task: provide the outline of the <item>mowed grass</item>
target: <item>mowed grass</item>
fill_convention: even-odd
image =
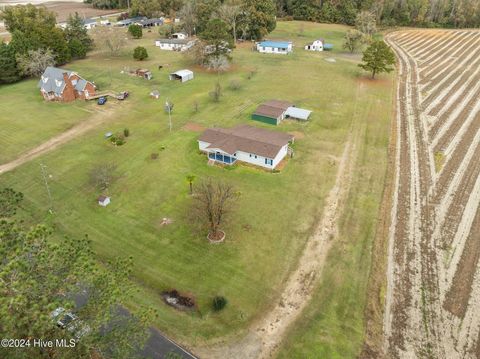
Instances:
[[[20,154],[44,142],[50,138],[64,131],[90,116],[93,104],[78,102],[71,104],[53,103],[47,107],[37,87],[38,80],[26,80],[15,84],[7,85],[0,85],[0,165],[16,158]]]
[[[79,237],[88,234],[101,261],[120,256],[133,256],[135,260],[134,277],[140,289],[130,306],[153,305],[160,313],[155,325],[172,337],[193,346],[238,334],[276,302],[284,283],[321,215],[325,199],[335,179],[337,163],[354,120],[366,128],[362,133],[364,164],[361,181],[376,175],[380,183],[384,168],[382,160],[388,135],[376,127],[388,123],[388,110],[391,103],[387,84],[378,85],[359,81],[360,72],[354,60],[338,51],[346,27],[282,21],[270,38],[292,39],[296,46],[295,52],[288,56],[261,54],[252,51],[250,43],[240,45],[233,53],[234,60],[230,71],[219,75],[206,72],[192,65],[181,54],[162,51],[153,46],[156,33],[146,33],[143,40],[130,40],[121,57],[113,58],[98,52],[67,67],[95,81],[101,90],[129,90],[132,96],[123,103],[108,102],[102,110],[114,111],[114,120],[46,155],[0,177],[0,186],[11,186],[27,195],[21,216],[49,223],[55,228],[58,241],[65,235]],[[295,155],[279,175],[242,166],[229,170],[206,165],[206,157],[197,152],[198,133],[184,129],[187,123],[228,127],[242,123],[296,133]],[[190,210],[192,203],[185,176],[194,173],[199,181],[210,176],[232,183],[241,194],[235,210],[223,227],[227,234],[226,243],[219,245],[208,244],[205,233],[192,224]],[[287,121],[277,128],[250,121],[250,115],[258,103],[267,99],[284,99],[314,111],[309,123]],[[100,193],[89,182],[89,173],[100,163],[116,163],[117,179],[108,191],[113,201],[107,208],[98,207],[95,200]],[[200,311],[193,313],[180,313],[163,304],[159,293],[172,288],[195,295]],[[331,288],[331,300],[353,286],[352,295],[365,295],[355,278],[367,277],[369,256],[365,252],[361,268],[348,268],[348,276],[336,278],[343,286],[338,294]],[[302,50],[303,44],[318,37],[324,37],[337,48],[331,53],[311,53]],[[20,102],[17,112],[47,114],[58,104]],[[131,134],[124,146],[114,148],[102,135],[108,131],[119,132],[129,127]],[[168,72],[188,67],[195,71],[195,80],[183,84],[168,80]],[[372,205],[360,207],[354,230],[372,222],[376,215]],[[49,203],[39,166],[40,162],[47,165],[53,201],[54,215],[48,214]],[[119,73],[124,69],[142,67],[152,69],[154,80],[148,81]],[[131,50],[138,45],[147,47],[150,59],[139,64],[131,59]],[[222,313],[212,313],[211,302],[214,295],[223,295],[230,301]],[[172,133],[168,129],[168,118],[163,109],[166,98],[174,103]],[[356,334],[361,307],[357,309],[355,318],[342,317],[344,325]],[[359,246],[339,254],[341,263],[357,260]],[[214,103],[209,96],[217,80],[224,88],[220,103]],[[228,88],[231,80],[240,81],[241,89],[235,91]],[[159,89],[161,100],[149,99],[151,89]],[[159,224],[164,216],[173,219],[173,224],[163,227]],[[32,124],[32,131],[42,131],[41,121]],[[326,62],[324,57],[336,57],[337,63]],[[367,248],[371,237],[363,231]],[[65,114],[57,114],[58,121],[64,121]],[[159,153],[157,161],[150,158],[152,153]],[[3,100],[0,104],[1,113],[5,111]],[[193,112],[196,101],[200,111]],[[346,220],[342,225],[346,229],[350,225]],[[18,85],[27,88],[28,81]],[[15,134],[7,132],[7,136],[14,138]],[[72,107],[84,105],[76,102]]]

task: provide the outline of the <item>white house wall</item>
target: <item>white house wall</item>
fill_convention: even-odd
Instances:
[[[275,157],[276,158],[267,158],[273,160],[273,165],[265,164],[265,157],[258,155],[252,154],[241,151],[236,151],[236,156],[231,156],[239,161],[248,163],[265,168],[270,169],[274,169],[283,159],[288,153],[288,143],[281,148],[281,149]],[[198,141],[200,150],[206,152],[210,151],[214,152],[214,149],[206,149],[211,144],[203,141]]]

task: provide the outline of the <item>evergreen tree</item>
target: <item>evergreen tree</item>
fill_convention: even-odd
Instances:
[[[17,66],[15,51],[11,46],[6,44],[2,42],[0,45],[0,84],[5,83],[12,83],[18,81],[20,78],[19,72]]]

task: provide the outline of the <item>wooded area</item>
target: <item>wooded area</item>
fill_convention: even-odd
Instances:
[[[295,19],[323,22],[343,23],[353,25],[355,17],[359,10],[365,10],[373,12],[376,16],[378,23],[389,26],[394,25],[403,25],[433,27],[478,27],[480,23],[480,2],[476,0],[276,0],[278,17],[285,17],[290,16]]]

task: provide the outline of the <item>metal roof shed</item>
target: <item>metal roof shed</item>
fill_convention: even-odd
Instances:
[[[286,111],[285,115],[288,117],[297,119],[302,120],[308,120],[312,112],[312,111],[307,110],[295,107],[289,107]]]
[[[192,71],[185,69],[184,70],[180,70],[170,74],[169,77],[170,80],[180,80],[181,82],[185,82],[193,79],[194,77],[194,75]]]

